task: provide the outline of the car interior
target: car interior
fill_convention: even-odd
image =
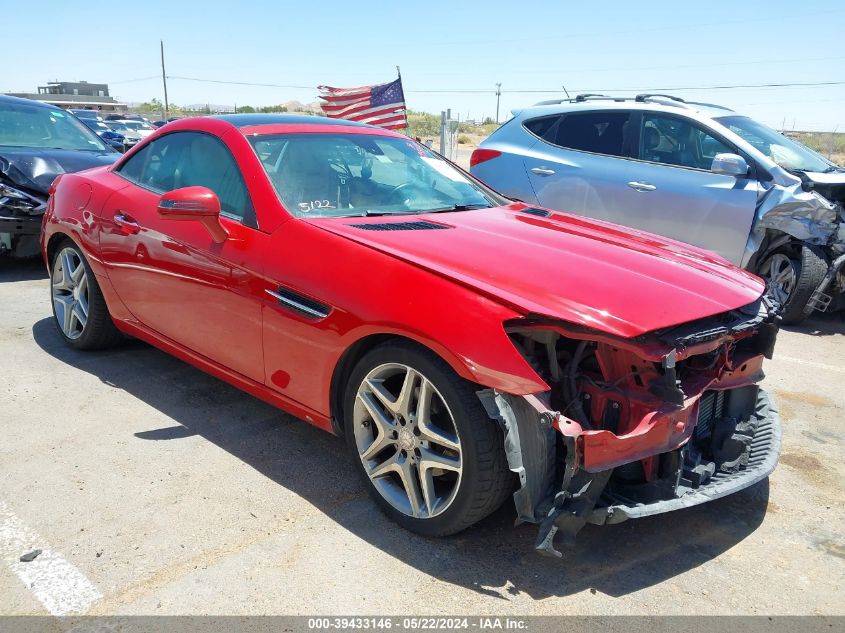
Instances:
[[[312,217],[323,215],[350,215],[347,209],[358,209],[400,212],[410,212],[457,204],[478,204],[489,207],[489,201],[456,170],[439,158],[425,155],[427,151],[411,142],[360,137],[297,135],[280,135],[258,138],[253,144],[265,170],[287,209],[295,213]]]
[[[159,138],[134,155],[120,170],[121,174],[141,185],[161,193],[188,186],[204,186],[213,190],[219,198],[222,212],[243,221],[249,225],[253,225],[255,215],[245,186],[236,163],[220,142],[207,135],[193,132],[178,132]]]
[[[639,157],[644,160],[675,166],[709,170],[715,154],[732,152],[729,148],[700,129],[680,119],[646,114],[643,118]]]

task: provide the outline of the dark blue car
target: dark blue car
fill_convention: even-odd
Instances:
[[[116,149],[121,152],[125,152],[125,137],[121,134],[113,130],[101,120],[98,118],[76,117],[84,124],[93,131],[104,141]]]

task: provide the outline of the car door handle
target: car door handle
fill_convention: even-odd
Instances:
[[[555,171],[551,169],[542,167],[537,167],[529,169],[531,172],[538,175],[547,176],[554,175]]]
[[[121,212],[117,212],[113,218],[114,222],[123,233],[128,235],[139,233],[141,229],[140,225],[130,216]]]
[[[657,188],[656,186],[648,183],[644,183],[633,181],[627,183],[628,186],[634,189],[639,192],[648,192],[656,190]]]

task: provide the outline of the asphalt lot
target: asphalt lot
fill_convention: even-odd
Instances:
[[[512,528],[513,512],[509,507],[452,539],[431,540],[411,535],[382,517],[359,484],[342,442],[138,341],[104,353],[81,353],[66,349],[52,326],[46,275],[39,263],[0,262],[0,558],[0,614],[88,613],[111,614],[845,614],[845,432],[841,421],[845,403],[845,323],[840,316],[815,318],[802,328],[782,332],[765,384],[778,401],[785,426],[782,460],[771,479],[732,497],[676,513],[602,528],[587,526],[560,562],[533,554],[534,527]],[[37,547],[44,553],[32,563],[19,563],[17,557]]]

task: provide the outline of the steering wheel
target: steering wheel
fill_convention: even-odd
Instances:
[[[398,185],[392,188],[388,194],[389,197],[392,197],[408,188],[412,186],[412,183],[406,182]]]

